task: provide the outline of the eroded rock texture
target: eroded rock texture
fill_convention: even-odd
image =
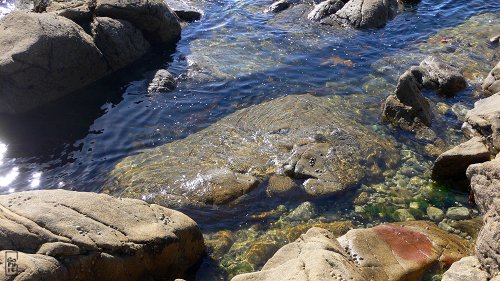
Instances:
[[[103,194],[88,193],[59,190],[36,191],[23,192],[0,196],[0,273],[3,278],[5,250],[19,250],[19,280],[116,280],[173,279],[183,276],[186,270],[196,263],[204,250],[203,238],[195,222],[185,215],[179,212],[133,199],[119,199]]]

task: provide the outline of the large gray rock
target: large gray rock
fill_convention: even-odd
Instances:
[[[401,75],[399,79],[398,84],[395,91],[395,95],[390,95],[386,100],[383,111],[384,118],[389,121],[396,124],[404,129],[412,130],[413,129],[420,126],[431,126],[432,122],[432,115],[429,102],[421,93],[419,87],[419,76],[415,76],[412,68]]]
[[[392,147],[391,142],[366,128],[352,121],[342,113],[342,105],[336,104],[328,99],[309,95],[291,95],[241,110],[224,118],[211,126],[182,140],[175,141],[124,159],[114,168],[107,183],[107,190],[111,192],[125,192],[126,196],[141,197],[165,204],[222,204],[230,202],[252,190],[259,182],[272,175],[285,175],[297,179],[307,179],[303,189],[312,196],[333,195],[358,184],[360,180],[373,175],[379,175],[385,166],[391,166],[399,160],[399,153]]]
[[[500,93],[478,101],[474,104],[474,108],[468,111],[465,118],[466,120],[462,128],[467,131],[467,135],[474,135],[483,136],[490,150],[493,154],[497,154],[500,149]]]
[[[115,71],[122,68],[140,58],[149,50],[150,45],[144,38],[141,31],[128,22],[123,20],[117,20],[105,17],[96,17],[92,25],[92,33],[95,43],[102,53],[112,71]]]
[[[465,177],[467,168],[472,164],[485,162],[490,160],[490,153],[486,146],[485,146],[481,137],[477,136],[441,154],[435,161],[432,168],[432,178],[436,180]]]
[[[338,22],[352,26],[356,28],[367,28],[382,27],[391,19],[395,16],[398,10],[398,0],[350,0],[339,11],[327,18],[322,22],[326,24],[330,24],[333,22]]]
[[[495,94],[500,92],[500,60],[497,64],[491,71],[488,75],[483,82],[482,87],[483,91],[490,95]]]
[[[162,43],[174,43],[180,38],[181,28],[178,18],[170,8],[161,0],[97,0],[94,13],[100,17],[109,17],[115,19],[122,19],[131,23],[137,28],[143,32],[145,37],[151,44]]]
[[[148,280],[173,279],[183,276],[187,269],[196,263],[204,250],[203,238],[195,222],[182,213],[133,199],[119,199],[103,194],[87,193],[59,190],[47,190],[16,193],[0,196],[0,250],[19,250],[19,280]],[[5,255],[0,252],[1,264]],[[4,269],[2,265],[0,272]]]
[[[41,14],[18,11],[14,11],[0,20],[0,112],[9,113],[21,113],[61,97],[90,83],[105,75],[107,66],[100,51],[93,42],[91,37],[83,31],[80,26],[66,18],[49,14]]]
[[[450,268],[445,272],[442,278],[442,281],[488,281],[488,275],[485,271],[481,270],[481,265],[478,260],[476,256],[469,256],[464,258],[452,264]]]
[[[465,89],[467,85],[466,81],[460,70],[453,66],[443,61],[440,57],[434,56],[429,56],[420,63],[420,67],[424,70],[423,82],[424,86],[435,89],[437,89],[438,93],[446,95],[452,95],[461,90]]]
[[[396,224],[381,225],[373,228],[351,230],[344,235],[336,239],[332,233],[320,228],[312,228],[294,242],[282,247],[264,266],[261,271],[238,275],[231,280],[235,281],[250,281],[258,280],[262,281],[293,280],[299,281],[312,280],[347,280],[362,281],[369,280],[378,281],[421,280],[424,274],[430,269],[442,268],[472,252],[470,242],[448,233],[440,229],[431,222],[405,222],[404,226]]]

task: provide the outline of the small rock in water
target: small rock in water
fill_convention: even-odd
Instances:
[[[437,222],[441,221],[444,217],[444,213],[441,209],[431,206],[427,208],[427,214],[432,221]]]
[[[296,188],[297,188],[297,186],[291,178],[286,176],[276,175],[274,175],[270,177],[268,185],[266,191],[268,195],[272,197],[273,196],[286,194]]]
[[[395,214],[399,221],[411,221],[415,220],[415,218],[410,212],[408,209],[399,209],[395,211]]]
[[[489,42],[493,44],[497,44],[500,43],[500,34],[499,34],[495,36],[494,36],[489,39]]]
[[[285,220],[292,221],[306,221],[313,218],[317,216],[317,210],[313,203],[307,201],[301,204],[288,215],[284,218]]]
[[[160,92],[173,91],[176,87],[176,81],[172,74],[166,70],[165,69],[161,69],[156,72],[154,77],[148,88],[149,93]]]
[[[462,220],[470,218],[470,212],[468,208],[464,207],[452,207],[448,209],[446,213],[446,217],[453,220]]]
[[[290,4],[288,1],[284,0],[280,0],[280,1],[275,2],[269,7],[267,11],[274,13],[278,13],[289,8]]]

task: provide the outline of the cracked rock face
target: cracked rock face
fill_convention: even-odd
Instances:
[[[309,95],[298,95],[284,97],[238,111],[217,122],[211,126],[182,140],[175,141],[124,159],[114,168],[107,183],[107,189],[111,192],[123,192],[127,196],[150,199],[155,202],[168,205],[205,204],[222,204],[230,202],[251,191],[264,179],[273,175],[287,176],[294,179],[306,180],[302,188],[310,195],[317,196],[337,194],[357,184],[366,177],[380,174],[386,165],[391,166],[399,160],[398,154],[389,141],[346,117],[340,104],[335,104],[327,98],[316,97]]]
[[[182,277],[183,273],[197,262],[204,249],[203,238],[195,222],[182,213],[133,199],[119,199],[103,194],[88,193],[59,190],[43,190],[18,193],[0,196],[0,250],[15,250],[20,252],[19,263],[21,276],[32,276],[26,280],[141,280],[146,277],[154,279]],[[1,253],[0,263],[2,263],[5,255]]]
[[[444,268],[463,257],[471,254],[471,247],[470,242],[442,230],[432,223],[420,221],[402,224],[387,224],[367,229],[355,229],[336,239],[333,234],[326,230],[319,228],[311,228],[297,240],[281,248],[264,266],[261,271],[236,276],[232,281],[263,280],[360,280],[388,281],[397,280],[421,280],[426,271],[433,267]]]

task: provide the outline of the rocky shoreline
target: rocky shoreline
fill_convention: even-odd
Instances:
[[[468,140],[440,154],[426,172],[435,182],[458,179],[469,182],[471,198],[479,211],[459,206],[442,210],[419,198],[396,203],[405,207],[392,210],[395,222],[356,228],[351,222],[312,221],[318,215],[315,205],[307,200],[333,197],[340,200],[369,179],[394,176],[384,172],[408,159],[401,154],[393,139],[350,119],[346,102],[307,94],[286,96],[239,110],[194,134],[122,159],[110,173],[103,190],[112,195],[61,190],[31,191],[0,195],[0,280],[192,280],[203,259],[220,259],[237,244],[234,233],[203,234],[196,222],[183,213],[168,208],[198,208],[235,206],[256,190],[265,188],[266,200],[286,201],[293,194],[304,202],[291,211],[280,205],[273,210],[252,216],[256,220],[279,217],[278,223],[290,223],[284,228],[269,226],[258,244],[244,245],[247,267],[234,269],[228,276],[234,280],[391,280],[496,281],[500,280],[500,81],[499,61],[481,84],[482,98],[465,114],[462,130]],[[154,46],[174,45],[180,35],[182,21],[200,20],[202,13],[187,2],[134,0],[128,1],[103,0],[95,2],[42,1],[34,3],[31,11],[14,11],[0,20],[0,113],[19,114],[55,100],[126,66],[140,58]],[[430,92],[449,99],[469,85],[461,67],[435,55],[426,58],[400,75],[395,90],[385,101],[381,113],[388,125],[415,133],[417,137],[436,143],[440,141],[432,126],[438,108],[425,96]],[[269,6],[268,13],[286,13],[299,8],[308,20],[330,26],[349,26],[362,29],[381,27],[397,15],[400,3],[395,0],[329,0],[319,3],[281,0]],[[166,70],[160,69],[147,89],[149,93],[173,91],[177,80]],[[13,277],[6,274],[6,251],[18,251],[18,274]],[[368,194],[357,193],[353,212],[368,215]],[[384,218],[384,208],[372,211]]]

